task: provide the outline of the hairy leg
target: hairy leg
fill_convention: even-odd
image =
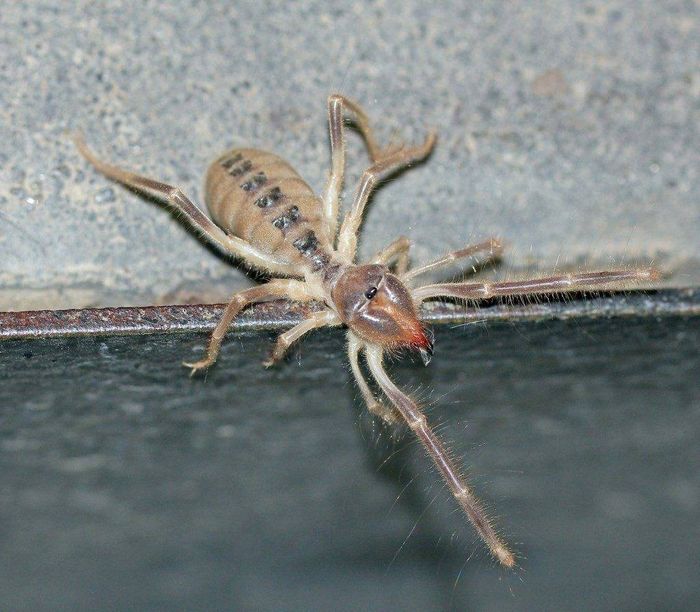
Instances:
[[[386,178],[398,170],[423,159],[430,153],[436,141],[436,133],[430,133],[422,145],[415,147],[405,147],[379,160],[364,172],[352,205],[349,211],[345,215],[338,237],[338,253],[349,262],[354,261],[357,242],[357,233],[362,220],[366,204],[377,183]]]
[[[339,201],[344,179],[345,159],[344,126],[347,115],[351,118],[364,139],[371,159],[374,163],[396,151],[398,147],[391,147],[384,149],[379,147],[367,116],[358,103],[338,94],[332,94],[328,99],[327,105],[331,151],[331,171],[322,196],[324,215],[330,227],[330,235],[335,236],[337,229]]]
[[[371,391],[362,371],[359,362],[359,354],[365,347],[364,343],[352,332],[348,332],[348,355],[353,375],[362,395],[368,410],[390,425],[396,423],[398,419],[398,413],[390,406],[388,406],[378,400]]]
[[[192,369],[191,375],[214,364],[218,356],[222,342],[233,320],[243,309],[252,304],[276,299],[285,298],[297,301],[306,301],[316,299],[307,292],[303,282],[289,279],[275,279],[263,285],[244,290],[234,295],[225,309],[221,319],[212,333],[207,349],[205,358],[196,362],[183,362],[184,366]]]
[[[343,106],[343,98],[332,94],[328,100],[328,115],[331,152],[331,171],[326,186],[322,195],[323,209],[326,221],[329,225],[329,234],[335,238],[337,229],[339,201],[344,179],[345,161],[344,127]]]
[[[370,345],[367,349],[367,357],[369,368],[383,391],[422,444],[437,467],[453,495],[479,535],[488,547],[492,555],[506,567],[513,567],[515,563],[515,556],[496,533],[480,503],[453,461],[443,444],[429,426],[426,418],[413,400],[397,388],[384,370],[382,362],[382,348]]]
[[[396,273],[401,276],[407,271],[409,261],[408,258],[411,243],[408,238],[404,236],[400,236],[384,249],[375,255],[369,262],[373,264],[381,264],[389,266],[395,261],[397,262],[396,269]]]
[[[484,299],[496,296],[507,296],[582,291],[600,288],[613,288],[628,284],[656,280],[659,276],[658,271],[652,268],[641,269],[602,271],[561,275],[536,279],[504,282],[484,283],[444,283],[428,285],[413,290],[412,294],[417,304],[427,299],[438,297],[451,297],[465,299]]]
[[[308,332],[321,327],[341,325],[341,321],[335,312],[329,309],[314,313],[307,319],[296,325],[279,336],[276,342],[270,357],[263,362],[264,367],[270,367],[282,359],[290,346]]]
[[[107,177],[128,187],[162,201],[170,208],[176,211],[186,222],[193,229],[209,242],[224,252],[240,258],[259,269],[275,274],[284,274],[286,266],[240,238],[228,235],[210,219],[190,200],[185,196],[181,190],[168,184],[139,175],[100,160],[87,146],[82,135],[74,135],[74,142],[79,151],[96,169]]]
[[[494,238],[489,239],[489,240],[451,252],[440,258],[419,267],[414,268],[401,275],[401,280],[407,282],[416,277],[425,273],[447,266],[460,259],[470,257],[474,258],[477,263],[481,263],[480,258],[473,257],[479,253],[484,253],[487,259],[496,259],[500,257],[503,251],[502,243]]]

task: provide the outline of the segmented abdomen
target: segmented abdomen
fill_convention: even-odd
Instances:
[[[300,276],[299,266],[307,266],[317,270],[327,263],[331,245],[320,199],[287,162],[274,154],[254,149],[233,149],[220,157],[209,168],[205,186],[207,206],[215,222],[224,230],[247,241],[276,259],[290,266],[290,275]]]

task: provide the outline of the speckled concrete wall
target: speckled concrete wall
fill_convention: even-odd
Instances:
[[[170,214],[102,178],[77,155],[66,133],[80,128],[102,156],[180,186],[201,202],[201,182],[208,163],[226,147],[246,144],[271,149],[288,158],[315,189],[321,187],[329,165],[324,100],[334,90],[353,96],[366,106],[383,138],[421,139],[429,125],[438,129],[442,140],[430,161],[384,186],[373,200],[360,250],[366,255],[401,232],[415,240],[414,261],[495,233],[508,241],[510,249],[504,275],[535,263],[548,273],[556,266],[599,266],[655,259],[679,286],[696,282],[700,248],[698,121],[700,117],[700,8],[690,1],[486,3],[476,2],[300,2],[292,4],[253,2],[53,2],[5,3],[0,30],[0,308],[57,307],[221,299],[250,280],[186,232]],[[367,162],[358,137],[349,141],[350,184]]]

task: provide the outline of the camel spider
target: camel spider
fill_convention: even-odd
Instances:
[[[181,215],[189,226],[217,248],[274,277],[262,285],[240,291],[233,296],[211,336],[204,359],[185,365],[195,373],[215,363],[224,337],[234,318],[250,304],[277,299],[320,302],[325,307],[279,336],[265,367],[278,362],[293,343],[315,328],[344,325],[347,329],[348,354],[352,372],[369,410],[389,424],[402,419],[424,446],[454,497],[495,559],[508,568],[515,566],[515,556],[495,530],[468,483],[414,401],[394,384],[383,367],[383,354],[403,347],[420,351],[426,365],[432,353],[432,337],[421,322],[419,308],[423,301],[443,297],[474,301],[495,296],[527,295],[582,290],[656,278],[654,269],[612,270],[506,282],[455,282],[413,286],[421,275],[468,257],[497,257],[503,248],[495,238],[451,252],[418,268],[408,269],[409,240],[401,236],[365,263],[355,263],[358,232],[368,199],[378,183],[399,170],[426,158],[434,147],[437,135],[431,132],[420,146],[378,147],[366,115],[357,103],[339,95],[331,95],[327,101],[331,154],[331,171],[323,193],[319,198],[286,161],[273,154],[255,149],[233,149],[220,156],[209,168],[205,184],[206,202],[213,221],[176,187],[125,170],[99,160],[79,135],[75,137],[76,146],[84,157],[106,177],[158,199]],[[351,205],[338,229],[339,201],[344,178],[345,155],[344,126],[347,112],[365,141],[372,163],[362,176]],[[360,368],[359,357],[363,351],[371,373],[389,405],[376,398]]]

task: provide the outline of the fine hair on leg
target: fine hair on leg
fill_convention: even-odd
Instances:
[[[312,300],[316,298],[306,293],[304,283],[291,279],[274,279],[266,284],[246,289],[235,294],[226,307],[219,322],[212,333],[208,344],[205,358],[196,362],[183,362],[183,366],[191,368],[191,375],[208,368],[216,362],[222,342],[233,320],[243,309],[252,304],[293,296],[292,298],[300,301],[305,299]]]
[[[87,146],[81,134],[75,134],[74,143],[83,157],[105,176],[130,188],[162,201],[184,219],[190,227],[209,242],[225,253],[241,258],[248,264],[264,271],[283,276],[286,270],[285,265],[240,238],[227,234],[208,217],[179,189],[168,184],[139,175],[100,160]]]
[[[444,445],[428,425],[427,419],[413,400],[396,387],[383,368],[383,351],[380,347],[371,346],[367,348],[367,359],[370,371],[384,393],[419,440],[440,472],[444,480],[462,509],[481,538],[488,547],[492,555],[504,566],[510,568],[515,565],[515,556],[495,531],[482,506],[450,456]]]
[[[643,269],[618,270],[577,273],[525,280],[487,283],[442,283],[427,285],[413,290],[412,295],[417,303],[436,297],[450,297],[476,300],[499,296],[506,297],[510,296],[583,291],[604,288],[611,285],[617,288],[624,283],[635,283],[657,279],[659,274],[654,268],[641,268]]]

